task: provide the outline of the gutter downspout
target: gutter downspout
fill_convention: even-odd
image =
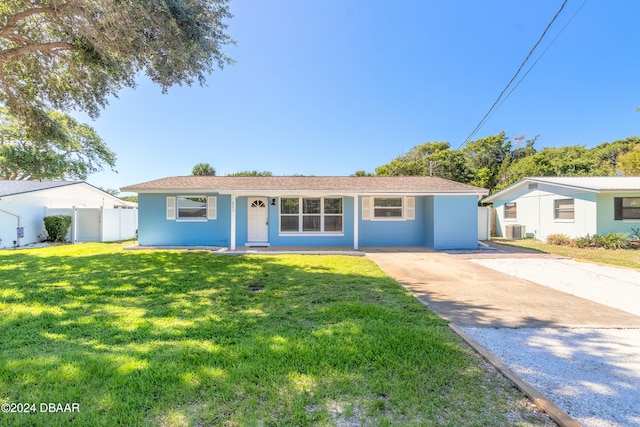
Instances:
[[[5,211],[7,210],[0,209],[0,212],[2,212],[15,217],[17,219],[16,238],[16,245],[17,247],[21,246],[19,244],[18,232],[17,229],[20,228],[20,216],[11,212]]]

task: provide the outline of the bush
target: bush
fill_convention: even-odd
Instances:
[[[607,249],[625,249],[630,246],[629,239],[629,234],[621,232],[614,232],[616,233],[611,233],[604,236],[604,242],[603,247]]]
[[[552,245],[568,246],[572,246],[573,245],[573,241],[572,240],[569,236],[562,234],[552,234],[546,237],[546,243]]]
[[[56,242],[64,242],[68,231],[71,224],[72,220],[71,216],[65,215],[53,215],[51,216],[44,217],[44,221],[45,229],[47,233],[49,240]]]
[[[573,246],[580,248],[594,248],[617,249],[626,249],[630,247],[629,235],[627,233],[615,232],[603,236],[596,234],[592,236],[586,235],[588,236],[572,239]]]
[[[584,237],[575,238],[574,240],[573,240],[576,247],[581,248],[592,248],[594,243],[592,237],[588,235]]]

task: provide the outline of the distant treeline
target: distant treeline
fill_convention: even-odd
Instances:
[[[547,147],[537,150],[535,144],[537,137],[527,140],[523,137],[510,140],[503,132],[498,135],[482,138],[467,144],[462,148],[457,150],[451,149],[449,142],[428,142],[414,147],[406,153],[375,169],[375,174],[383,176],[396,175],[409,175],[436,176],[485,188],[493,192],[501,189],[527,176],[640,176],[640,137],[634,137],[602,144],[590,149],[582,145],[555,147]],[[359,170],[355,175],[372,175]]]

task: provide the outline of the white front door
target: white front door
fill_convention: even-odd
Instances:
[[[248,198],[248,243],[268,243],[268,198]]]

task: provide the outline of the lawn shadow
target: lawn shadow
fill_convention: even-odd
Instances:
[[[492,394],[481,392],[486,373],[477,369],[468,350],[460,345],[441,318],[415,301],[409,294],[367,260],[359,257],[261,256],[222,257],[207,252],[143,251],[70,255],[21,251],[0,259],[0,291],[2,298],[0,377],[5,401],[81,402],[82,412],[37,419],[45,425],[58,425],[62,420],[80,425],[93,424],[247,424],[308,425],[333,419],[337,400],[346,417],[355,412],[374,419],[391,421],[439,418],[443,408],[449,408],[451,418],[488,422],[500,414]],[[34,418],[10,419],[28,426]],[[474,405],[465,403],[473,395]]]

